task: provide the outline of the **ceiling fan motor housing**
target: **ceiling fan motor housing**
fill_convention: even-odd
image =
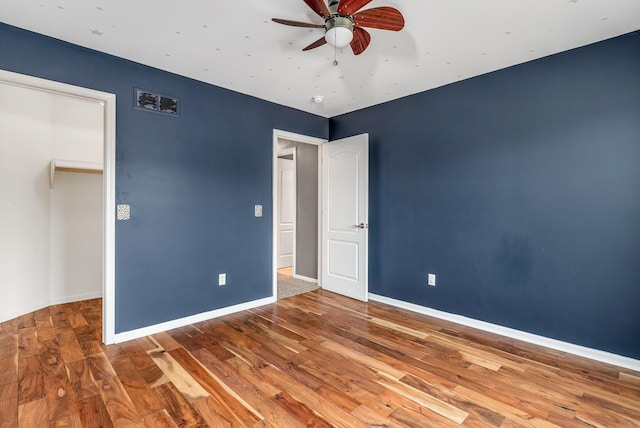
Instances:
[[[338,15],[333,15],[326,20],[325,25],[326,30],[325,39],[329,44],[338,48],[342,48],[348,46],[351,42],[353,38],[354,21],[349,17]]]

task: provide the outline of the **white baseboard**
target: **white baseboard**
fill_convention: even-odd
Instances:
[[[462,316],[441,311],[395,299],[370,293],[368,299],[411,311],[485,331],[497,334],[514,339],[568,353],[624,368],[636,371],[640,371],[640,360],[565,342],[502,326]]]
[[[300,275],[294,274],[293,277],[295,279],[303,280],[304,281],[314,283],[318,283],[318,280],[316,279]]]
[[[47,300],[43,300],[43,301],[20,308],[20,310],[15,310],[11,312],[4,314],[0,314],[0,323],[2,323],[32,312],[34,312],[47,307],[50,306],[50,302]]]
[[[119,343],[147,336],[207,320],[262,306],[276,302],[275,296],[262,299],[256,300],[236,305],[194,315],[149,326],[133,330],[115,334],[114,339],[114,343]]]
[[[102,297],[102,291],[97,291],[99,292],[84,293],[71,296],[65,296],[54,298],[50,298],[50,302],[49,305],[54,305],[70,303],[79,301],[88,300],[94,299]]]

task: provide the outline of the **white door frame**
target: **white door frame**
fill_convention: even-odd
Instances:
[[[277,152],[277,158],[288,155],[292,155],[294,166],[293,189],[294,201],[293,228],[292,263],[293,273],[295,276],[296,268],[296,257],[297,211],[297,164],[296,151],[295,147],[285,149]],[[278,203],[280,202],[280,189],[276,185],[276,191],[274,200]],[[273,211],[277,214],[278,210]]]
[[[0,70],[0,83],[53,94],[77,98],[91,102],[99,103],[104,106],[103,145],[104,152],[103,165],[103,323],[102,341],[106,344],[114,344],[115,332],[115,175],[116,113],[116,95],[26,75]]]
[[[318,171],[319,177],[321,170],[321,154],[322,144],[326,143],[328,140],[320,138],[303,135],[282,130],[274,129],[273,134],[272,161],[272,168],[273,172],[272,181],[272,219],[272,296],[277,299],[277,235],[278,231],[277,216],[277,171],[278,143],[279,139],[284,139],[297,142],[315,145],[319,147],[318,154]],[[318,272],[320,272],[321,266],[321,262],[320,257],[322,253],[321,244],[321,223],[319,215],[318,228]],[[319,178],[318,183],[318,200],[319,214],[321,214],[321,181]],[[321,288],[320,276],[318,274],[318,284]],[[295,247],[295,232],[294,230],[294,249]],[[294,260],[294,268],[295,266],[295,258]]]

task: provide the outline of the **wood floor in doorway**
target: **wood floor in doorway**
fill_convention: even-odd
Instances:
[[[363,303],[320,290],[282,300],[277,303],[116,345],[100,345],[101,303],[100,299],[50,307],[0,324],[0,427],[310,427],[627,427],[640,425],[640,373],[501,337],[373,302]]]

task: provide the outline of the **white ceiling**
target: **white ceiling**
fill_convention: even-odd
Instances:
[[[301,49],[322,36],[323,30],[283,26],[270,21],[275,17],[323,24],[323,20],[312,12],[302,0],[190,0],[0,0],[0,21],[9,24],[253,96],[323,116],[330,117],[426,90],[640,29],[640,0],[374,0],[363,9],[386,5],[395,7],[403,13],[407,25],[400,33],[371,29],[372,43],[362,55],[354,56],[349,47],[338,53],[339,66],[332,66],[335,51],[328,45],[303,53]],[[316,95],[324,96],[323,104],[315,104],[311,98]],[[170,94],[171,88],[145,88]]]

